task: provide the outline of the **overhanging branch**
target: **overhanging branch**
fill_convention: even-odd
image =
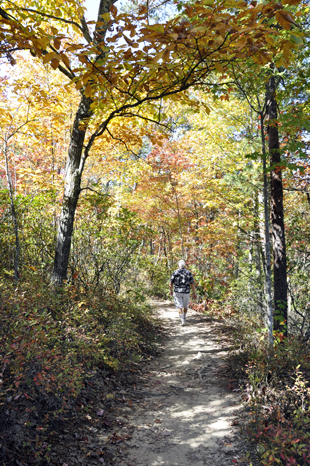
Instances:
[[[149,122],[154,123],[159,126],[161,126],[170,131],[172,131],[172,130],[169,126],[159,122],[160,121],[154,120],[149,118],[138,114],[132,113],[125,113],[120,116],[124,117],[122,116],[136,117],[145,120]]]
[[[77,22],[52,15],[33,9],[29,8],[18,8],[18,10],[37,14],[41,16],[57,20],[58,21],[65,22],[63,23],[74,25],[80,29],[83,34],[83,28]],[[6,9],[9,10],[15,10],[17,9],[11,8]],[[10,18],[5,18],[8,19],[12,19]]]

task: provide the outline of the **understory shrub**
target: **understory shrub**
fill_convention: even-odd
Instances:
[[[34,275],[23,280],[15,289],[8,280],[0,280],[0,355],[1,359],[0,374],[0,413],[1,419],[0,436],[9,444],[13,439],[6,439],[6,432],[14,430],[15,447],[27,450],[37,462],[49,460],[46,443],[47,433],[52,431],[59,422],[70,419],[72,407],[76,404],[81,391],[98,371],[103,374],[123,372],[136,368],[136,364],[147,354],[155,353],[159,324],[152,316],[150,307],[146,303],[136,302],[128,296],[124,299],[113,294],[101,296],[96,291],[84,293],[72,286],[65,287],[57,292],[44,283]]]
[[[172,272],[169,271],[165,257],[160,260],[155,256],[150,255],[145,257],[141,263],[140,280],[144,287],[146,293],[150,296],[155,296],[160,297],[165,299],[169,298],[170,294],[169,285]]]
[[[285,339],[279,338],[275,335],[274,351],[271,357],[267,351],[267,332],[258,314],[252,315],[248,313],[235,312],[231,315],[226,313],[225,320],[232,336],[235,350],[228,360],[239,381],[243,393],[243,397],[246,409],[245,429],[249,438],[256,442],[262,466],[269,466],[278,464],[284,466],[304,466],[310,464],[310,388],[308,383],[310,376],[310,351],[308,343],[301,338],[291,335]]]

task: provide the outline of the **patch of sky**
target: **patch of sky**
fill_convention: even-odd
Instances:
[[[148,7],[148,24],[164,23],[178,14],[178,10],[180,10],[180,4],[179,0],[147,0],[143,1],[139,0],[117,0],[114,4],[119,13],[134,15],[138,14],[139,7],[147,5]],[[84,0],[84,6],[86,9],[85,15],[87,22],[93,21],[97,21],[98,17],[98,12],[100,0]],[[120,49],[128,47],[124,38],[120,37],[114,45],[114,48],[120,48]],[[118,24],[110,27],[107,32],[107,38],[115,33],[115,29],[123,26],[122,22],[118,22]],[[95,28],[95,24],[87,24],[92,35]],[[141,49],[147,44],[144,42],[139,42],[139,49]],[[131,40],[135,41],[135,37],[130,37]],[[148,52],[152,53],[151,48]]]
[[[175,16],[178,12],[178,2],[173,2],[165,0],[151,0],[148,2],[149,12],[149,20],[150,24],[157,22],[163,22],[168,20]],[[133,14],[138,13],[138,7],[147,3],[135,0],[119,0],[114,4],[120,13],[124,13]],[[86,9],[86,17],[87,21],[96,21],[98,16],[99,0],[85,0],[84,5]]]

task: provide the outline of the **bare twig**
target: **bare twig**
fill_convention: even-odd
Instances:
[[[101,193],[97,191],[92,188],[88,187],[83,187],[85,188],[80,188],[80,191],[87,190],[89,190],[101,196],[110,197],[112,197],[109,194],[105,193]]]

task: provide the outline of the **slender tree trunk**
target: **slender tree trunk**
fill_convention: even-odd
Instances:
[[[254,204],[254,223],[253,227],[254,237],[254,246],[255,262],[256,272],[259,278],[261,284],[262,272],[261,262],[260,249],[260,244],[259,237],[260,239],[259,224],[259,205],[258,192],[256,189],[255,193]]]
[[[260,249],[261,245],[260,242],[259,219],[259,206],[258,191],[255,192],[254,207],[254,229],[253,227],[254,233],[254,243],[255,263],[256,273],[257,279],[259,283],[259,293],[258,291],[261,314],[264,310],[263,301],[263,287],[262,289],[263,282],[262,278],[263,276],[262,271],[261,258]]]
[[[270,231],[269,224],[270,220],[269,216],[268,199],[268,184],[266,166],[266,150],[264,128],[264,116],[261,112],[261,136],[263,159],[263,176],[264,184],[263,192],[264,210],[265,232],[265,255],[266,259],[265,276],[266,299],[267,305],[267,314],[268,336],[269,349],[271,353],[273,349],[273,318],[272,297],[271,274],[271,263],[270,240]]]
[[[171,271],[169,255],[169,250],[167,254],[166,237],[166,233],[163,227],[162,228],[163,236],[163,240],[164,254],[166,258],[167,269],[170,275]]]
[[[85,160],[83,157],[83,149],[86,131],[89,119],[92,115],[91,106],[92,100],[82,95],[78,110],[74,121],[71,135],[66,168],[64,194],[58,229],[54,265],[52,277],[52,283],[60,286],[67,277],[67,273],[72,237],[75,213],[80,193],[81,177],[83,171]]]
[[[163,237],[163,233],[162,232],[160,238],[159,242],[158,251],[157,258],[155,264],[156,265],[157,265],[160,259],[162,250]]]
[[[236,254],[235,268],[233,270],[236,279],[240,278],[239,277],[239,259],[241,246],[240,248],[241,240],[240,229],[240,221],[241,215],[240,210],[238,210],[238,214],[237,227],[238,227],[237,234]]]
[[[270,155],[271,171],[271,214],[273,245],[274,267],[274,303],[275,315],[274,326],[276,330],[281,330],[286,336],[287,332],[287,326],[281,325],[284,320],[287,325],[287,282],[286,259],[285,233],[284,226],[283,191],[281,165],[281,158],[277,117],[277,104],[275,96],[276,88],[276,81],[274,76],[270,76],[267,87],[267,104],[266,115],[268,119],[268,146]]]
[[[5,169],[6,175],[9,194],[10,199],[11,213],[13,226],[14,230],[15,240],[14,268],[14,283],[17,284],[19,277],[19,268],[20,246],[18,227],[18,224],[15,206],[14,200],[14,196],[12,178],[9,166],[8,142],[5,136],[4,141],[4,151],[3,149],[5,160]]]
[[[177,211],[178,217],[178,221],[180,237],[181,241],[182,253],[182,257],[185,261],[186,260],[185,253],[183,238],[181,221],[180,214],[178,198],[177,192],[173,185],[171,184],[173,188],[176,200]]]

